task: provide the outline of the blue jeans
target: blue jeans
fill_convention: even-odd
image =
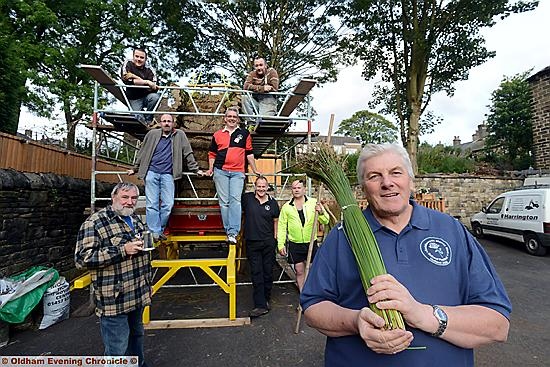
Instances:
[[[244,185],[245,176],[243,172],[233,172],[214,168],[213,174],[213,178],[218,196],[222,219],[226,234],[235,236],[240,232],[242,211],[241,206],[241,198]]]
[[[252,97],[246,94],[242,96],[242,105],[244,114],[249,115],[271,116],[275,116],[277,113],[277,100],[274,96],[267,94],[253,94]]]
[[[153,234],[161,234],[166,226],[174,203],[174,198],[175,186],[172,174],[160,174],[149,170],[146,175],[145,182],[146,208],[146,222],[149,229]]]
[[[141,111],[145,108],[148,111],[153,111],[160,97],[160,94],[153,92],[141,99],[129,100],[132,111]],[[145,115],[139,114],[141,116],[145,119],[146,122],[151,122],[154,116],[153,114],[149,114]]]
[[[142,320],[143,306],[137,309],[128,313],[115,316],[102,316],[99,318],[100,322],[100,329],[105,349],[104,356],[137,356],[139,359],[139,366],[146,366],[144,359],[144,350],[143,346],[144,336],[144,330]]]

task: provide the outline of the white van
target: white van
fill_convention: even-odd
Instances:
[[[534,255],[541,256],[545,255],[550,244],[550,187],[546,188],[524,188],[504,193],[495,198],[487,208],[483,207],[481,212],[471,216],[472,231],[476,237],[481,237],[486,234],[503,237],[524,243],[528,253]]]

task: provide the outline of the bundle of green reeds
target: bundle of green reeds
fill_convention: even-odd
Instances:
[[[299,166],[310,176],[323,182],[331,191],[342,210],[343,223],[344,231],[349,241],[356,260],[365,292],[370,285],[370,281],[373,277],[387,273],[377,242],[368,223],[363,215],[351,190],[349,180],[343,169],[345,157],[339,157],[332,148],[325,144],[315,145],[314,151],[300,157]],[[386,329],[405,329],[404,321],[401,314],[395,310],[379,310],[375,304],[369,304],[370,308],[386,320]]]

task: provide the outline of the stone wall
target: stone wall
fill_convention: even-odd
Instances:
[[[36,173],[24,173],[13,170],[0,169],[0,277],[14,274],[35,265],[51,266],[63,273],[74,272],[73,254],[78,229],[86,217],[84,213],[90,202],[90,181],[52,174]],[[112,184],[97,184],[98,195],[109,196]]]
[[[531,87],[533,116],[532,126],[533,134],[533,151],[535,159],[535,168],[543,170],[550,169],[550,67],[548,67],[528,78]]]
[[[524,180],[504,177],[479,177],[468,175],[449,175],[435,174],[433,175],[420,175],[416,177],[415,182],[416,189],[425,188],[430,189],[430,192],[435,192],[437,197],[441,197],[445,199],[447,213],[460,219],[461,222],[470,228],[470,219],[472,215],[480,211],[482,206],[487,206],[498,194],[515,189],[523,184]]]

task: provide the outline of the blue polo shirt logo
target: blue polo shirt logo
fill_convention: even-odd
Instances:
[[[422,254],[427,260],[436,265],[441,266],[446,266],[451,263],[452,255],[451,247],[446,241],[441,238],[433,237],[426,237],[420,244],[420,250]]]

